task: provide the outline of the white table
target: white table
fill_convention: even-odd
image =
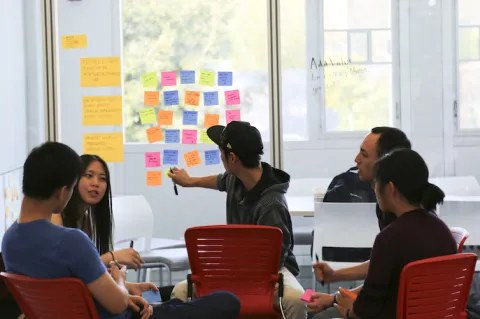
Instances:
[[[291,216],[295,216],[312,217],[314,216],[314,196],[313,195],[309,196],[286,196],[288,206]]]

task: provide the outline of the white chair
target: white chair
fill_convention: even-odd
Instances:
[[[450,227],[450,230],[456,242],[457,246],[457,252],[460,253],[463,251],[463,247],[465,242],[469,236],[469,232],[465,229],[460,227]]]
[[[477,180],[474,176],[446,176],[444,177],[431,178],[430,182],[436,185],[442,189],[446,195],[451,196],[480,196],[480,185]]]

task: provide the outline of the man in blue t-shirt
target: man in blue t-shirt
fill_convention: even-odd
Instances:
[[[47,142],[31,152],[25,162],[23,176],[23,189],[24,197],[19,218],[5,233],[2,243],[2,252],[7,272],[43,279],[74,277],[83,281],[93,296],[100,318],[104,319],[157,318],[166,319],[207,318],[212,319],[237,318],[241,305],[235,296],[227,292],[220,292],[200,298],[188,303],[175,300],[153,307],[140,296],[141,292],[155,287],[145,283],[141,284],[124,282],[126,271],[124,266],[120,269],[113,263],[109,274],[91,240],[80,230],[61,227],[50,223],[51,215],[60,212],[66,206],[72,194],[73,187],[83,172],[83,167],[79,157],[71,148],[61,143]]]

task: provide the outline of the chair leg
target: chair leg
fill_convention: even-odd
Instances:
[[[172,272],[170,268],[167,268],[168,273],[169,277],[168,285],[171,286],[172,284]]]
[[[327,283],[327,293],[330,294],[331,292],[330,283]]]
[[[141,275],[142,269],[138,269],[137,272],[137,280],[136,278],[137,283],[140,283],[141,277]]]
[[[163,278],[163,267],[160,267],[159,270],[159,275],[160,287],[164,286],[163,283],[164,285]]]

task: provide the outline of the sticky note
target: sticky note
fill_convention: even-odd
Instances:
[[[205,165],[216,165],[220,164],[220,155],[219,150],[207,150],[209,151],[205,151]]]
[[[87,36],[84,34],[80,34],[78,35],[72,35],[62,36],[62,49],[71,49],[86,48],[87,46]]]
[[[140,119],[140,120],[142,124],[146,124],[155,123],[156,121],[155,109],[153,108],[147,108],[139,111]]]
[[[232,86],[233,79],[233,75],[232,72],[218,72],[218,81],[217,79],[218,86]]]
[[[161,186],[162,184],[162,172],[160,171],[155,171],[151,170],[153,171],[147,171],[146,174],[146,180],[147,186]]]
[[[172,91],[165,91],[163,92],[164,100],[164,105],[167,106],[178,105],[179,103],[179,98],[178,91],[176,90]]]
[[[219,104],[218,99],[218,92],[214,91],[216,92],[204,92],[204,105],[207,106],[214,106]]]
[[[165,143],[180,143],[180,130],[165,130]]]
[[[198,133],[200,133],[200,143],[207,144],[214,144],[212,140],[208,137],[207,132],[206,130],[202,130]]]
[[[156,72],[148,72],[150,73],[146,73],[141,76],[142,82],[144,88],[148,88],[155,87],[155,89],[158,85],[157,75]]]
[[[122,125],[122,96],[84,96],[82,99],[82,125],[85,126],[118,125]]]
[[[193,151],[189,152],[188,152],[184,154],[184,159],[186,163],[187,167],[191,167],[196,165],[200,165],[201,163],[201,161],[198,150]]]
[[[198,106],[199,104],[200,96],[200,92],[196,91],[185,91],[185,104],[188,105]]]
[[[178,150],[171,150],[165,149],[163,152],[163,164],[166,165],[178,165]]]
[[[234,110],[226,110],[226,122],[227,124],[233,121],[240,121],[241,119],[240,113],[240,109],[236,109]]]
[[[115,133],[91,133],[83,134],[83,154],[93,154],[97,155],[101,157],[107,162],[124,162],[124,148],[123,133],[113,132]]]
[[[160,152],[148,152],[146,153],[145,154],[145,164],[147,168],[158,167],[160,167],[161,162],[160,157]]]
[[[154,127],[146,129],[147,137],[149,143],[154,143],[160,141],[161,141],[164,139],[162,129],[159,127]]]
[[[182,130],[182,144],[197,144],[197,130]]]
[[[201,69],[200,74],[199,84],[204,85],[210,86],[214,86],[215,74],[215,72],[214,72],[202,70]]]
[[[184,111],[183,114],[183,125],[197,125],[198,121],[198,112],[194,111]]]
[[[195,82],[195,71],[191,70],[187,70],[183,71],[180,71],[180,83],[183,84],[194,84]]]
[[[205,114],[204,119],[204,127],[206,128],[210,128],[208,127],[214,126],[219,124],[219,114]]]
[[[176,86],[176,71],[171,71],[169,72],[162,72],[161,75],[161,82],[162,86]]]
[[[145,91],[144,94],[144,105],[147,106],[159,106],[159,92],[157,91]]]
[[[158,113],[158,124],[161,125],[172,125],[173,123],[173,111],[169,110],[159,110]]]
[[[239,90],[232,90],[230,91],[225,91],[224,93],[225,97],[226,105],[236,105],[240,104],[240,97]]]
[[[120,57],[101,57],[97,58],[80,58],[80,83],[81,87],[106,87],[121,86],[121,64]]]

